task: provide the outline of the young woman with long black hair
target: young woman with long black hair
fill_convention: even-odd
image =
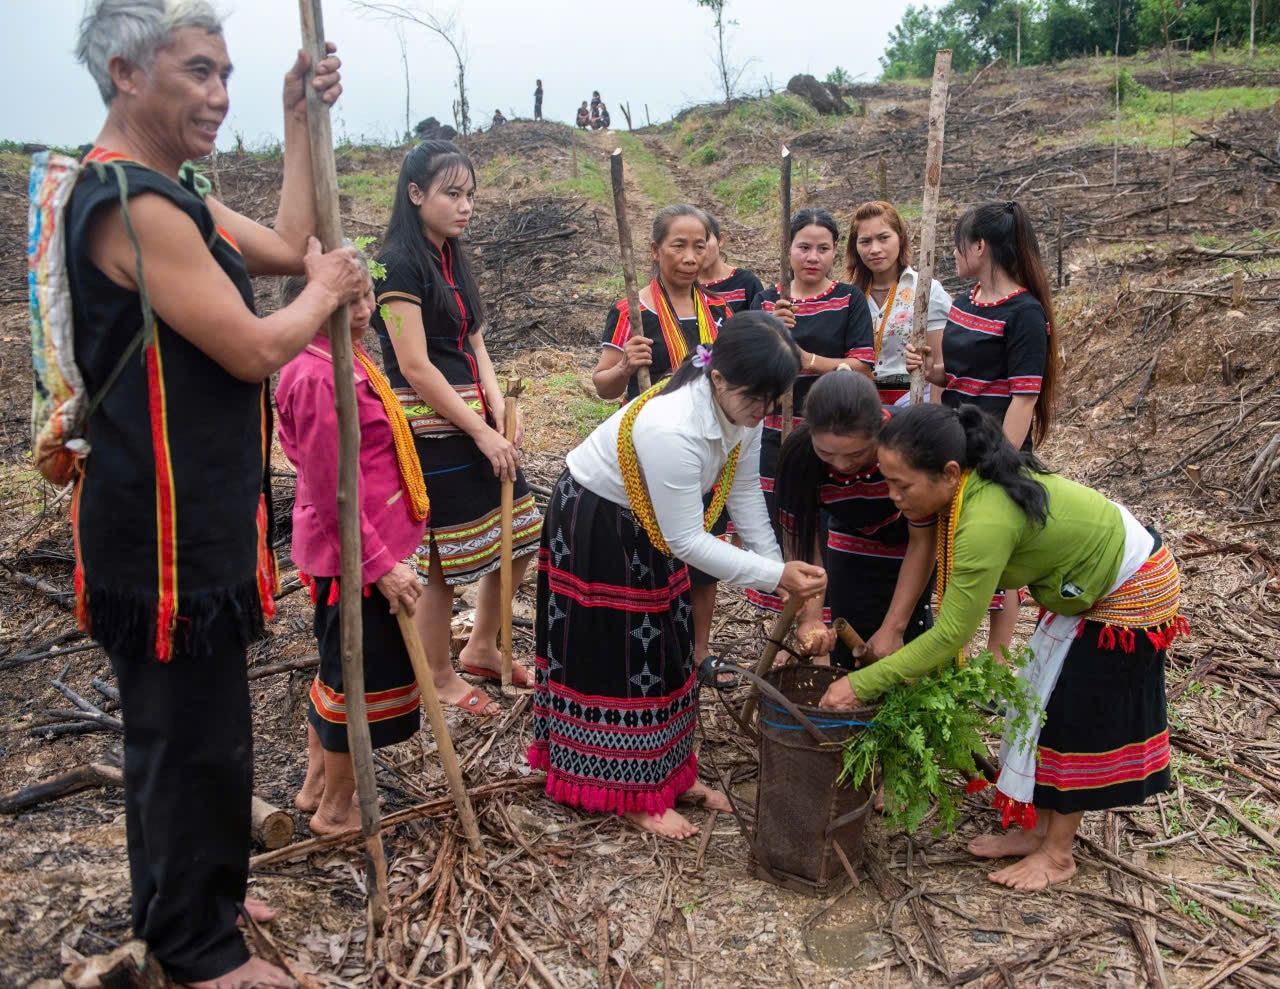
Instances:
[[[431,519],[414,565],[427,584],[423,602],[414,612],[441,699],[479,715],[495,715],[501,706],[456,676],[450,664],[450,624],[455,586],[480,581],[473,633],[458,657],[462,672],[498,680],[501,659],[498,650],[501,481],[514,478],[513,534],[513,583],[517,586],[537,547],[542,521],[518,465],[521,426],[514,437],[504,436],[504,399],[482,337],[484,312],[469,263],[458,242],[472,214],[476,183],[472,161],[449,141],[427,141],[416,146],[403,161],[380,261],[386,274],[376,285],[377,301],[391,316],[373,315],[389,380],[405,409],[432,501]],[[512,672],[516,685],[532,685],[532,674],[518,663]]]
[[[566,457],[566,468],[553,490],[540,555],[536,620],[536,680],[530,765],[547,771],[546,793],[557,801],[589,811],[621,813],[644,829],[672,839],[688,838],[698,830],[674,809],[675,799],[685,793],[717,810],[729,810],[725,796],[698,782],[693,742],[698,697],[690,626],[689,567],[693,565],[716,578],[760,589],[808,596],[823,593],[826,573],[807,562],[784,563],[767,516],[756,468],[763,415],[792,384],[800,366],[796,347],[776,318],[749,312],[729,320],[713,348],[702,344],[671,378],[656,385],[608,419]],[[724,542],[710,532],[718,513],[731,509],[744,549]],[[704,511],[704,496],[715,491],[710,509]]]
[[[853,213],[847,245],[845,266],[846,280],[864,293],[875,330],[875,381],[885,405],[906,404],[910,383],[905,361],[905,352],[912,330],[918,275],[911,265],[912,247],[906,223],[893,205],[882,200],[861,204]],[[927,341],[932,348],[938,346],[952,303],[951,297],[936,279],[931,281],[927,325]],[[929,400],[941,402],[941,388],[929,389]]]
[[[830,211],[810,207],[797,212],[790,221],[790,261],[793,277],[785,300],[781,298],[780,285],[769,285],[756,300],[755,307],[781,318],[801,351],[801,372],[792,390],[792,426],[802,423],[806,394],[820,376],[844,365],[871,379],[874,356],[872,325],[867,308],[855,286],[830,278],[839,242],[839,228]],[[774,517],[774,491],[782,431],[782,409],[778,406],[765,420],[761,451],[760,474],[767,505]],[[748,590],[746,596],[753,603],[769,611],[781,610],[781,601],[775,596]]]
[[[697,282],[713,232],[712,222],[705,212],[689,204],[675,204],[658,211],[652,225],[651,251],[653,271],[650,283],[639,291],[642,335],[632,336],[627,299],[619,300],[607,313],[602,339],[602,351],[592,378],[598,393],[603,399],[634,398],[640,393],[635,372],[647,366],[653,383],[673,372],[698,345],[712,345],[730,311],[723,301],[710,294]],[[691,571],[695,660],[701,662],[710,652],[710,633],[717,590],[717,579],[696,569]],[[722,536],[728,528],[727,515],[721,515],[713,534]]]
[[[815,631],[825,634],[826,617],[846,619],[868,646],[867,663],[896,651],[930,626],[929,594],[935,559],[936,517],[909,518],[893,504],[878,462],[877,438],[890,413],[882,404],[876,387],[862,375],[841,369],[820,379],[807,393],[803,420],[782,444],[775,495],[778,530],[786,558],[811,560],[828,570],[827,615],[818,600],[809,601],[799,617],[799,638],[807,644]],[[854,660],[845,644],[835,641],[832,662],[853,669]]]
[[[971,289],[954,300],[939,350],[929,346],[921,356],[908,351],[907,368],[923,365],[927,379],[936,387],[943,387],[942,402],[949,407],[972,404],[1001,420],[1006,437],[1016,448],[1030,450],[1043,443],[1052,422],[1056,387],[1057,355],[1050,338],[1053,316],[1053,302],[1034,230],[1026,211],[1014,201],[969,207],[957,221],[954,238],[957,275],[977,281]],[[992,601],[989,646],[994,653],[1010,644],[1017,618],[1019,593],[1000,592]]]
[[[1029,644],[1034,657],[1020,674],[1046,717],[1036,740],[1004,741],[994,803],[1003,813],[1003,824],[1018,823],[1024,830],[973,840],[968,850],[981,857],[1021,856],[1019,863],[991,874],[993,882],[1029,891],[1070,879],[1076,869],[1071,846],[1085,811],[1136,804],[1168,788],[1170,756],[1164,685],[1166,649],[1188,626],[1179,613],[1180,582],[1177,566],[1156,531],[1142,527],[1127,510],[1093,490],[1046,471],[1033,455],[1012,446],[997,420],[973,406],[920,405],[901,411],[881,430],[879,461],[896,506],[911,517],[939,514],[939,584],[942,592],[937,624],[898,651],[830,686],[821,705],[847,709],[954,661],[973,637],[995,588],[1025,586],[1045,611]]]
[[[763,286],[759,278],[749,268],[730,266],[724,258],[723,250],[726,239],[719,222],[714,215],[704,211],[708,224],[708,234],[705,254],[699,278],[702,289],[723,302],[731,314],[753,308],[754,301],[763,293]]]

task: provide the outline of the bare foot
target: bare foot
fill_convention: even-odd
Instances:
[[[710,788],[700,781],[695,781],[693,785],[676,799],[686,802],[697,804],[709,810],[713,810],[725,813],[733,813],[733,808],[727,797],[720,790]]]
[[[361,822],[358,804],[353,801],[347,804],[344,812],[337,814],[331,812],[329,808],[322,805],[309,820],[309,827],[316,835],[325,835],[337,833],[361,826]]]
[[[644,830],[662,837],[677,840],[684,840],[699,833],[699,829],[672,808],[660,815],[653,815],[646,812],[633,812],[622,815],[629,821]]]
[[[245,911],[253,921],[259,924],[270,923],[276,916],[275,912],[262,900],[247,896],[243,905]],[[244,923],[243,918],[237,918],[237,925],[243,927]]]
[[[284,971],[258,958],[251,958],[245,964],[212,980],[189,983],[190,989],[293,989],[297,984]]]
[[[1039,849],[1044,841],[1046,829],[1043,823],[1038,823],[1034,829],[1028,831],[1017,827],[1004,832],[979,836],[971,841],[967,847],[969,853],[980,858],[997,859],[1001,858],[1027,856]]]
[[[1044,889],[1050,885],[1068,881],[1076,874],[1077,867],[1073,857],[1069,853],[1063,858],[1054,855],[1043,846],[1013,865],[989,875],[990,881],[1015,889],[1025,891],[1036,891]]]
[[[296,796],[294,802],[295,807],[300,810],[313,813],[318,808],[323,797],[324,789],[323,764],[321,764],[320,771],[314,780],[309,774],[302,787]]]
[[[877,812],[883,812],[885,805],[883,784],[877,790],[874,798],[873,809]]]

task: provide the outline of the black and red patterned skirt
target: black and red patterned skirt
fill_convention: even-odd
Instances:
[[[1170,783],[1170,754],[1164,674],[1166,650],[1157,648],[1146,635],[1137,635],[1131,652],[1099,645],[1105,625],[1088,620],[1066,656],[1059,679],[1048,701],[1040,737],[1034,801],[1037,809],[1069,813],[1141,804],[1148,797],[1168,790]]]
[[[379,748],[408,740],[419,728],[419,689],[396,616],[390,614],[389,602],[375,586],[369,586],[362,600],[362,647],[364,660],[365,698],[372,748]],[[320,656],[320,666],[309,692],[308,720],[319,736],[323,749],[330,752],[348,752],[346,695],[343,681],[340,610],[337,579],[332,577],[309,578],[316,607],[313,625]]]
[[[579,485],[566,469],[552,492],[540,546],[535,628],[536,652],[533,741],[528,753],[530,766],[547,771],[546,793],[556,801],[594,812],[664,812],[697,780],[693,740],[697,717],[697,685],[693,667],[689,569],[681,562],[656,550],[628,508],[599,497]]]

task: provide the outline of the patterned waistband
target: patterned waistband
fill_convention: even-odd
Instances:
[[[1168,549],[1161,546],[1136,573],[1112,593],[1097,602],[1083,618],[1104,625],[1099,638],[1099,647],[1114,648],[1117,643],[1127,652],[1133,652],[1134,630],[1144,630],[1157,649],[1165,649],[1178,635],[1190,632],[1188,622],[1179,614],[1180,578],[1177,564]]]
[[[394,393],[402,407],[407,420],[414,434],[420,436],[430,436],[455,435],[463,432],[460,428],[421,399],[412,388],[395,388]],[[478,384],[453,385],[456,392],[477,415],[484,416],[485,410],[483,399]]]

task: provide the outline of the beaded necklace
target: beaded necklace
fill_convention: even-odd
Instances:
[[[964,471],[949,506],[946,526],[940,527],[937,545],[937,585],[939,604],[950,582],[954,561],[954,548],[956,531],[963,504],[965,490],[971,471]],[[957,656],[957,664],[964,665],[963,649]]]
[[[634,444],[633,433],[636,418],[645,404],[662,390],[667,382],[659,382],[629,403],[621,420],[618,437],[618,453],[620,470],[632,513],[641,524],[655,549],[667,556],[672,555],[655,518],[652,502],[642,477]],[[713,498],[703,517],[704,529],[709,532],[723,511],[736,473],[741,447],[739,442],[731,451],[713,490]]]
[[[354,347],[355,357],[365,370],[370,384],[381,401],[390,423],[395,443],[397,463],[403,488],[412,518],[416,521],[423,521],[428,517],[430,505],[412,433],[402,406],[392,389],[387,378],[372,362],[359,345]]]
[[[874,358],[879,359],[882,341],[887,324],[892,313],[893,306],[897,293],[898,285],[896,281],[888,293],[883,306],[881,316],[874,340]],[[871,298],[871,287],[867,288],[866,297]]]
[[[663,337],[669,354],[670,365],[673,370],[680,366],[688,352],[688,347],[668,295],[656,276],[650,283],[650,290]],[[715,342],[717,330],[704,292],[695,285],[692,290],[698,327],[699,343],[706,345]]]

